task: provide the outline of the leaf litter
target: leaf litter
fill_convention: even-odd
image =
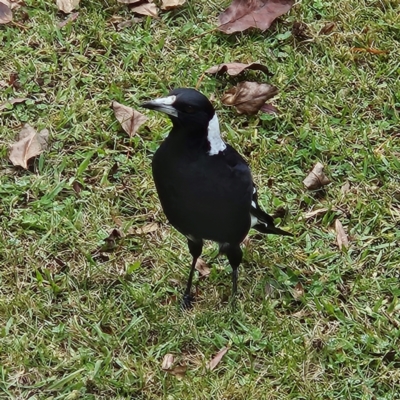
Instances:
[[[161,368],[166,372],[177,377],[178,378],[182,378],[184,377],[186,373],[187,367],[186,365],[175,365],[175,359],[173,355],[171,354],[166,354],[163,359],[162,365]]]
[[[24,169],[28,169],[28,161],[32,158],[42,153],[47,147],[48,143],[49,132],[46,128],[37,133],[34,128],[27,124],[25,124],[22,128],[19,134],[17,142],[11,145],[11,149],[9,154],[9,158],[13,165],[23,167]]]
[[[0,0],[0,24],[6,24],[12,21],[13,19],[13,14],[12,14],[10,2],[9,2],[6,0]]]
[[[269,74],[269,71],[267,67],[261,63],[255,62],[247,64],[243,63],[234,62],[230,63],[225,63],[213,66],[206,70],[205,73],[210,74],[219,74],[226,73],[231,76],[236,76],[240,74],[246,70],[258,70]]]
[[[324,166],[322,163],[318,162],[313,168],[312,170],[303,181],[303,183],[306,187],[307,189],[312,190],[317,190],[330,183],[330,179],[325,175],[324,170]]]
[[[71,13],[71,12],[79,6],[80,0],[56,0],[56,4],[59,10],[67,14]]]
[[[347,235],[342,224],[339,219],[336,219],[335,222],[336,240],[339,248],[341,251],[343,247],[348,248],[349,244],[348,236]]]
[[[256,28],[264,31],[269,28],[274,20],[280,16],[288,12],[294,4],[294,0],[233,0],[232,4],[224,11],[219,16],[219,24],[218,29],[223,32],[229,34],[243,31],[249,28]]]
[[[113,101],[112,104],[115,116],[120,123],[122,127],[129,136],[132,137],[136,134],[137,130],[148,118],[144,115],[130,107],[124,105],[117,102],[118,101]]]
[[[211,371],[215,369],[221,361],[225,354],[228,352],[229,348],[230,347],[223,347],[214,357],[209,363],[208,363],[206,368]]]
[[[239,114],[253,115],[262,109],[266,101],[274,96],[278,93],[278,89],[275,86],[263,83],[251,82],[240,82],[234,87],[225,92],[221,100],[223,104],[230,106],[234,106]]]

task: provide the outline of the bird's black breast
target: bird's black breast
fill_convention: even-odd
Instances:
[[[223,243],[238,243],[242,241],[250,228],[250,211],[253,185],[250,171],[245,161],[231,146],[227,145],[226,150],[210,157],[203,149],[187,146],[183,143],[177,144],[167,138],[154,155],[152,166],[153,175],[157,191],[164,211],[171,224],[183,234],[193,236],[200,239],[208,239]]]

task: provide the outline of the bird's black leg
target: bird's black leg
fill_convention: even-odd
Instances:
[[[235,244],[235,245],[230,244],[229,247],[227,247],[225,251],[229,261],[232,268],[232,299],[234,299],[237,293],[238,270],[240,264],[242,260],[242,251],[239,244]]]
[[[194,241],[188,238],[188,245],[190,253],[193,259],[189,276],[185,292],[183,298],[182,306],[185,310],[191,308],[193,299],[191,295],[191,289],[193,277],[197,260],[200,257],[202,250],[203,243],[202,239]]]

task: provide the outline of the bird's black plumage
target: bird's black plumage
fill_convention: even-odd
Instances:
[[[143,103],[143,107],[163,112],[169,115],[173,124],[172,130],[156,152],[152,162],[153,176],[162,207],[170,223],[180,232],[187,237],[189,249],[193,259],[187,287],[185,292],[183,306],[188,307],[191,302],[190,290],[196,262],[201,253],[204,240],[211,240],[220,244],[220,250],[226,254],[232,267],[233,295],[237,289],[238,268],[242,258],[241,243],[252,226],[260,232],[292,236],[291,234],[275,227],[272,217],[260,209],[257,200],[257,194],[248,165],[235,149],[223,142],[220,136],[218,120],[212,105],[206,97],[194,89],[174,89],[167,97]]]

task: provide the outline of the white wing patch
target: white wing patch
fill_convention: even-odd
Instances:
[[[210,155],[215,155],[222,151],[226,150],[226,145],[224,141],[222,139],[220,133],[219,123],[218,118],[216,112],[213,117],[210,121],[208,127],[208,133],[207,138],[210,145],[210,149],[208,153]]]
[[[258,224],[262,224],[265,225],[266,228],[268,225],[266,222],[262,221],[261,221],[255,216],[251,213],[252,210],[257,210],[258,206],[257,201],[257,191],[255,185],[253,188],[253,199],[251,203],[252,208],[251,208],[250,213],[251,223],[251,227],[253,227]]]

